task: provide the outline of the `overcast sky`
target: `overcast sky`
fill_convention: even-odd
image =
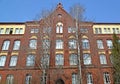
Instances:
[[[0,22],[21,22],[30,21],[34,19],[36,15],[38,15],[39,14],[41,10],[46,9],[51,9],[52,7],[56,7],[59,2],[61,2],[63,5],[64,9],[68,12],[69,12],[69,8],[74,4],[79,3],[86,9],[86,11],[84,15],[87,19],[88,20],[96,22],[110,22],[115,23],[113,22],[120,23],[120,0],[0,0]]]

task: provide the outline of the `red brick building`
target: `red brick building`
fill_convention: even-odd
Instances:
[[[86,22],[82,22],[78,24],[78,32],[76,35],[76,30],[75,21],[63,8],[61,4],[58,4],[58,5],[51,15],[46,18],[39,21],[30,21],[23,23],[0,23],[0,84],[80,84],[79,81],[80,81],[84,84],[113,84],[112,71],[112,64],[110,59],[112,44],[112,36],[114,32],[119,35],[120,33],[120,23],[100,23]],[[43,83],[45,79],[46,83]]]

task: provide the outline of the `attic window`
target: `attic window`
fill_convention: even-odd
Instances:
[[[58,17],[61,18],[62,16],[62,14],[58,14]]]

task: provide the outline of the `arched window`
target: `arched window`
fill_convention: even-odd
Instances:
[[[19,50],[20,46],[20,40],[18,40],[14,41],[13,51],[14,50]]]
[[[12,75],[8,75],[7,78],[6,82],[8,83],[6,84],[14,84],[14,76]]]
[[[6,58],[6,56],[0,56],[0,66],[5,66]]]
[[[78,64],[77,55],[75,54],[71,54],[69,58],[70,62],[70,65],[77,65]]]
[[[89,49],[90,47],[89,40],[87,39],[83,39],[82,42],[82,48],[85,49]]]
[[[26,66],[34,66],[35,62],[35,56],[33,55],[28,55],[27,58],[26,62]]]
[[[10,63],[9,67],[10,66],[16,66],[17,62],[18,56],[11,56]]]
[[[93,78],[91,73],[87,73],[86,78],[87,76],[87,84],[93,84]]]
[[[72,76],[72,84],[78,84],[78,75],[75,73],[73,73]]]
[[[9,40],[5,40],[3,43],[2,50],[8,50],[10,45],[10,41]]]
[[[56,24],[56,33],[63,33],[63,23],[59,22]]]
[[[25,84],[32,84],[32,77],[29,73],[28,75],[27,73],[26,78]]]

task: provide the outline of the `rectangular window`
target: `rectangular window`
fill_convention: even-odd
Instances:
[[[31,31],[31,33],[38,33],[39,31],[40,30],[36,28],[32,28]]]
[[[43,49],[49,49],[50,47],[50,40],[48,39],[44,39],[43,42]]]
[[[88,33],[88,29],[86,28],[80,28],[80,33]]]
[[[100,28],[95,28],[95,34],[102,34],[102,29]]]
[[[88,65],[93,64],[91,62],[91,58],[90,54],[83,54],[83,59],[84,65]]]
[[[19,50],[20,46],[20,42],[21,41],[18,40],[14,41],[13,51],[14,50]]]
[[[98,49],[104,49],[103,45],[103,41],[101,40],[97,40],[97,43]]]
[[[72,73],[72,84],[78,84],[78,76],[75,72],[73,75]]]
[[[64,65],[64,58],[62,54],[57,54],[55,58],[56,59],[56,63],[54,64],[59,65]]]
[[[6,82],[8,82],[5,84],[14,84],[14,76],[12,75],[8,75],[7,78]]]
[[[89,40],[87,39],[83,39],[82,42],[82,48],[85,49],[89,49],[90,47]]]
[[[29,41],[29,45],[30,49],[36,49],[37,47],[37,40],[33,39]]]
[[[7,40],[3,42],[2,50],[8,50],[10,45],[10,41],[8,40]]]
[[[60,38],[59,40],[56,40],[56,49],[63,49],[63,42]]]
[[[104,83],[105,84],[110,84],[110,77],[108,72],[104,72],[106,73],[103,73]]]
[[[27,73],[26,78],[25,84],[32,84],[32,77],[29,73],[28,75]]]
[[[6,28],[5,34],[9,34],[10,30],[10,28]]]
[[[3,34],[4,30],[4,28],[0,28],[0,34]]]
[[[10,65],[8,66],[16,66],[17,62],[17,56],[12,56],[10,61]]]
[[[26,66],[34,66],[35,62],[35,56],[33,55],[28,55],[26,61]]]
[[[15,30],[15,34],[19,34],[19,28],[16,28]]]
[[[77,65],[78,63],[77,55],[75,54],[71,54],[69,58],[70,60],[70,65]]]
[[[70,39],[69,42],[69,49],[76,49],[77,47],[77,41],[74,39]]]
[[[76,32],[76,28],[70,27],[68,27],[68,33],[75,33]]]
[[[93,80],[92,75],[91,73],[87,73],[87,84],[93,84]]]
[[[107,64],[106,57],[105,55],[100,55],[100,63],[103,64]]]
[[[112,49],[113,46],[112,41],[113,40],[107,40],[107,45],[108,49]]]

